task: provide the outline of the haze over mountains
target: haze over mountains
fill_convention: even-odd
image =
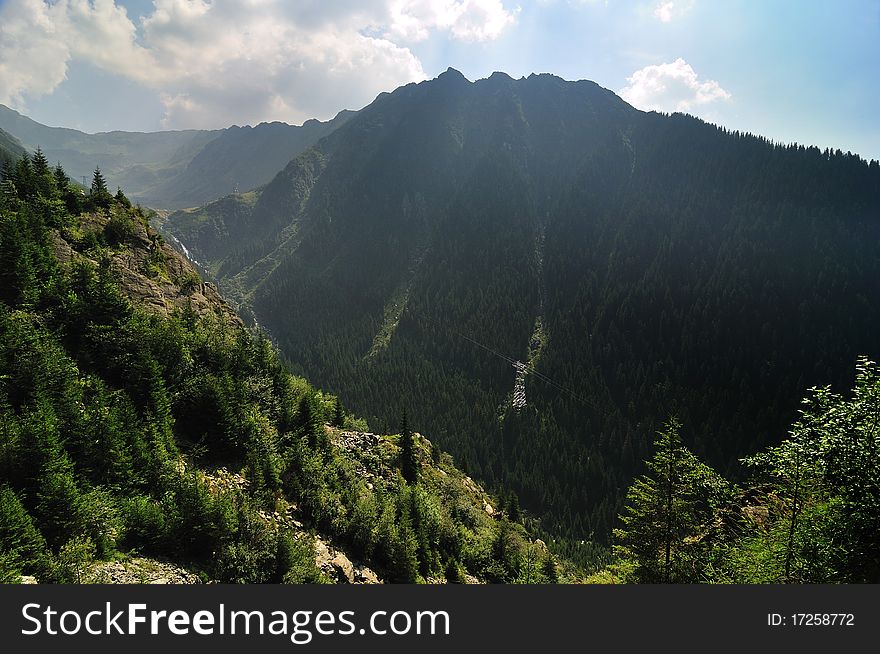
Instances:
[[[557,538],[607,544],[627,486],[648,457],[655,430],[672,413],[680,418],[686,443],[721,471],[737,475],[740,458],[784,437],[807,387],[831,383],[848,388],[857,355],[877,356],[880,278],[880,165],[848,153],[774,144],[766,139],[719,128],[689,116],[643,113],[592,82],[537,75],[515,80],[500,72],[472,84],[452,68],[436,79],[384,93],[362,111],[296,128],[275,124],[208,132],[91,135],[39,127],[8,129],[28,147],[40,144],[50,161],[60,158],[74,175],[90,174],[99,155],[118,153],[105,168],[108,178],[148,205],[174,209],[216,199],[200,209],[176,212],[164,225],[209,270],[231,302],[270,333],[293,369],[339,397],[380,432],[406,411],[415,427],[451,453],[468,472],[496,489],[511,489]],[[527,363],[525,408],[512,407],[516,359]],[[243,191],[269,181],[255,192],[228,195],[234,183]]]
[[[26,151],[19,141],[15,137],[1,129],[0,130],[0,164],[7,162],[13,162],[22,156]]]
[[[125,188],[131,198],[153,208],[172,209],[196,206],[239,190],[246,191],[266,183],[292,158],[346,120],[352,112],[344,111],[331,121],[310,120],[300,127],[277,122],[242,127],[234,126],[221,130],[189,130],[145,133],[116,131],[89,135],[77,130],[44,126],[0,104],[0,128],[13,135],[30,151],[41,148],[51,163],[60,162],[75,181],[90,180],[96,166],[100,167],[111,185]]]

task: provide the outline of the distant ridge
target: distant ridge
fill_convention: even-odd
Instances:
[[[173,209],[203,204],[232,193],[235,188],[246,191],[266,183],[291,159],[348,119],[354,112],[342,111],[331,121],[308,120],[301,127],[279,122],[262,123],[254,127],[232,127],[221,130],[187,130],[152,132],[133,132],[117,131],[89,134],[74,129],[45,126],[0,104],[0,128],[17,138],[27,150],[32,151],[39,145],[51,163],[60,162],[74,179],[90,178],[96,166],[100,167],[111,186],[126,187],[131,198],[153,208]]]

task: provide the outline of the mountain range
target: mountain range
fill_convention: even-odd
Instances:
[[[438,78],[385,93],[294,159],[262,188],[169,216],[163,228],[186,245],[245,317],[267,330],[293,369],[340,396],[379,430],[406,410],[412,421],[491,488],[512,488],[549,531],[578,549],[608,542],[628,484],[641,470],[656,429],[672,414],[681,419],[683,439],[699,456],[736,478],[740,458],[783,439],[807,388],[831,383],[849,385],[856,356],[880,354],[876,330],[880,284],[880,167],[853,154],[789,144],[718,127],[688,115],[641,112],[591,81],[570,82],[545,73],[515,80],[501,72],[472,83],[452,68]],[[526,406],[512,402],[515,385],[525,389]]]
[[[741,458],[782,441],[801,408],[800,399],[812,386],[850,386],[856,357],[880,355],[877,295],[880,290],[880,164],[847,152],[790,144],[716,126],[688,115],[639,111],[597,84],[543,74],[514,79],[501,72],[473,83],[452,68],[437,78],[382,94],[362,110],[294,127],[278,123],[213,131],[89,134],[45,127],[0,106],[0,127],[13,135],[7,148],[40,146],[50,161],[61,160],[78,180],[100,165],[112,185],[122,184],[132,198],[155,208],[180,209],[161,220],[161,230],[198,262],[244,319],[269,334],[289,367],[340,398],[378,433],[390,433],[402,414],[501,498],[512,490],[566,557],[594,566],[605,557],[629,485],[645,468],[656,432],[672,416],[678,417],[685,446],[731,479],[742,477]]]
[[[0,130],[0,165],[7,162],[12,163],[19,159],[26,151],[19,141],[15,137],[1,129]]]
[[[100,168],[111,185],[125,188],[132,199],[156,209],[175,209],[200,205],[238,190],[246,191],[266,183],[292,158],[349,118],[353,112],[343,111],[330,121],[309,120],[300,127],[277,122],[242,127],[234,126],[220,130],[188,130],[140,133],[119,131],[91,134],[68,128],[46,127],[0,104],[0,128],[15,136],[27,150],[32,151],[39,147],[51,163],[60,162],[75,181],[90,180],[96,167]]]

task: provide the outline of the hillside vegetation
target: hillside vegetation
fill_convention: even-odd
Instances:
[[[267,339],[248,330],[193,269],[148,224],[148,217],[121,192],[111,195],[100,172],[96,172],[88,196],[72,185],[61,167],[52,169],[39,151],[4,169],[0,196],[0,580],[12,583],[31,576],[42,582],[166,579],[256,583],[269,582],[385,581],[518,582],[553,581],[562,573],[542,542],[530,537],[515,503],[506,511],[427,440],[409,430],[404,417],[397,435],[371,434],[333,398],[288,372]]]

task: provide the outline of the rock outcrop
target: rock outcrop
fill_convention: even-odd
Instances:
[[[149,558],[137,557],[122,561],[101,562],[93,565],[90,570],[86,573],[84,581],[88,583],[107,584],[201,584],[202,580],[199,575],[178,565]]]
[[[58,260],[65,266],[80,258],[98,266],[93,252],[79,244],[88,242],[89,235],[106,235],[112,221],[122,233],[108,250],[109,261],[118,275],[124,293],[137,305],[153,313],[168,315],[179,310],[190,309],[200,316],[213,315],[232,325],[243,325],[242,321],[231,307],[226,303],[213,283],[203,281],[195,267],[185,256],[166,243],[161,235],[140,218],[124,214],[118,209],[114,209],[117,213],[111,217],[101,212],[84,216],[77,234],[70,234],[63,230],[55,230],[49,235]]]

